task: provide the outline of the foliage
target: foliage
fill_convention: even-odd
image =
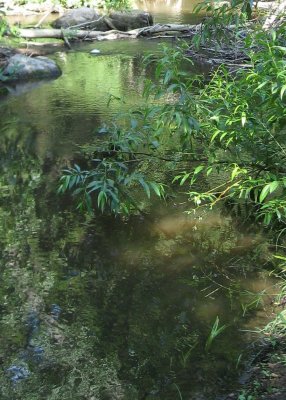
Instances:
[[[182,162],[189,167],[174,177],[173,182],[177,182],[184,187],[189,184],[188,197],[198,206],[208,204],[212,207],[221,200],[248,206],[248,211],[268,225],[275,221],[285,223],[286,211],[285,190],[286,184],[284,163],[286,154],[285,139],[285,99],[286,79],[284,38],[285,24],[275,32],[265,32],[258,29],[246,37],[245,42],[250,61],[251,68],[239,70],[235,75],[222,66],[214,72],[209,82],[203,78],[186,72],[186,65],[191,63],[186,54],[186,44],[177,46],[173,49],[165,48],[163,56],[156,65],[155,83],[146,82],[145,97],[149,102],[145,107],[131,114],[130,128],[113,127],[114,132],[102,147],[101,153],[106,156],[94,160],[96,167],[84,172],[85,177],[76,181],[76,171],[71,169],[62,179],[64,183],[59,190],[64,191],[80,184],[77,194],[88,193],[93,188],[90,178],[98,182],[99,173],[105,173],[104,183],[96,183],[93,190],[102,193],[97,202],[102,211],[107,203],[111,210],[117,212],[122,199],[119,195],[135,181],[140,182],[149,197],[150,187],[161,197],[163,193],[162,182],[150,184],[135,168],[140,170],[140,160],[137,156],[142,153],[148,158],[157,158],[159,164],[173,162],[178,169]],[[209,190],[196,190],[200,181],[205,182],[205,187],[211,183]],[[74,179],[68,183],[68,175],[73,175]],[[82,182],[88,183],[89,187],[82,188]],[[111,179],[112,189],[106,179]],[[148,58],[147,62],[152,62],[152,58]],[[121,187],[116,186],[116,179]],[[112,177],[106,171],[110,170]]]
[[[138,210],[138,204],[133,198],[130,191],[141,186],[149,199],[152,191],[159,197],[164,197],[164,186],[160,183],[156,183],[145,178],[143,174],[134,170],[133,164],[139,162],[137,155],[144,155],[144,148],[149,145],[148,140],[143,133],[138,130],[137,120],[131,120],[130,131],[122,131],[115,126],[108,139],[101,147],[97,146],[89,146],[88,150],[90,162],[93,168],[82,170],[80,166],[76,165],[72,168],[65,170],[64,174],[61,178],[61,184],[58,192],[63,193],[68,190],[73,190],[73,194],[80,197],[78,208],[83,209],[87,208],[90,212],[95,204],[101,211],[108,210],[114,213],[122,212],[127,213],[132,209]],[[136,149],[136,152],[132,152],[132,148]]]
[[[65,8],[69,8],[90,7],[95,7],[119,10],[126,9],[130,8],[130,4],[129,0],[53,0],[54,5],[59,5]],[[32,3],[44,3],[44,0],[16,0],[15,3],[21,5]]]
[[[103,0],[103,6],[108,10],[112,10],[110,9],[117,10],[122,10],[129,9],[131,5],[130,0]]]
[[[6,33],[9,28],[8,22],[7,21],[5,17],[5,13],[1,11],[0,12],[0,38]]]
[[[67,190],[71,190],[76,187],[73,194],[82,197],[77,208],[82,209],[86,209],[91,212],[94,204],[94,196],[95,194],[97,207],[102,211],[109,210],[114,213],[122,212],[127,214],[132,208],[138,209],[137,205],[128,192],[129,187],[134,188],[134,186],[140,184],[149,198],[153,190],[160,198],[164,193],[164,189],[162,184],[158,184],[154,182],[145,180],[143,175],[129,170],[124,162],[105,159],[92,159],[95,165],[94,170],[82,170],[77,164],[75,167],[65,171],[65,173],[61,178],[62,183],[59,188],[59,193],[63,193]]]
[[[174,178],[183,183],[188,179],[191,184],[189,195],[198,205],[207,200],[213,205],[222,199],[226,199],[238,202],[244,200],[258,217],[263,217],[264,223],[269,225],[274,219],[285,222],[286,211],[284,198],[285,192],[284,164],[285,154],[285,100],[284,93],[286,88],[285,55],[285,49],[281,44],[285,27],[279,32],[270,34],[262,32],[256,33],[254,37],[246,39],[250,46],[249,53],[252,67],[247,70],[238,71],[235,77],[222,67],[215,72],[210,82],[199,93],[196,109],[196,116],[200,125],[200,129],[197,133],[204,148],[200,153],[207,161],[196,167],[189,176],[185,173]],[[200,193],[192,190],[192,184],[203,175],[208,176],[215,173],[223,174],[226,182],[219,187],[213,187],[209,191]],[[258,47],[254,50],[253,45],[254,41]]]
[[[233,40],[235,37],[240,35],[241,26],[249,19],[251,18],[251,9],[249,0],[232,0],[223,4],[219,1],[213,1],[205,0],[198,3],[194,10],[197,13],[201,13],[205,15],[210,15],[210,18],[205,18],[200,34],[194,37],[193,41],[197,46],[202,45],[209,44],[214,38],[217,45]],[[229,26],[236,26],[235,30],[228,29]]]

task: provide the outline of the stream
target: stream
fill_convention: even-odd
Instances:
[[[276,291],[276,282],[267,269],[271,255],[268,241],[259,228],[242,225],[237,217],[231,217],[221,210],[185,215],[189,205],[176,199],[150,205],[149,217],[117,218],[97,213],[93,217],[79,214],[68,197],[60,196],[56,193],[60,171],[76,156],[79,146],[90,142],[99,135],[98,130],[102,124],[112,122],[118,112],[126,112],[135,104],[140,105],[144,81],[153,76],[152,70],[144,68],[142,57],[150,52],[161,55],[157,40],[123,40],[117,41],[82,44],[73,47],[73,51],[59,52],[52,55],[63,71],[62,76],[55,81],[20,84],[8,87],[10,94],[0,101],[0,163],[1,171],[0,220],[0,400],[78,400],[121,400],[222,400],[242,383],[242,375],[253,354],[252,344],[258,337],[254,331],[267,323],[273,312],[271,301]],[[154,13],[156,22],[194,23],[196,19],[192,12],[194,5],[186,1],[146,1],[139,4]],[[216,323],[224,329],[217,336],[210,334]],[[101,51],[97,56],[89,54],[95,48]]]

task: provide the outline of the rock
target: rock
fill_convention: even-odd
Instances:
[[[16,51],[13,49],[5,47],[1,47],[0,45],[0,70],[2,70],[7,66],[9,58],[16,54]]]
[[[110,20],[116,29],[123,31],[128,31],[134,29],[141,28],[153,25],[153,18],[151,14],[147,12],[140,10],[133,10],[129,11],[111,12],[109,15]]]
[[[58,320],[61,314],[62,310],[60,306],[56,304],[52,304],[51,309],[51,314],[54,320]]]
[[[89,52],[92,54],[100,54],[100,50],[96,49],[94,49]]]
[[[80,28],[82,29],[95,29],[101,31],[105,31],[109,30],[109,28],[104,21],[104,20],[94,9],[86,7],[76,9],[67,11],[63,16],[55,20],[52,24],[53,27],[57,29],[66,28],[74,26],[81,24],[88,24]]]
[[[9,59],[7,65],[1,73],[0,80],[7,82],[26,80],[33,80],[40,79],[55,78],[61,75],[61,71],[55,62],[46,57],[39,57],[33,58],[25,56],[26,55],[16,54]]]
[[[20,381],[25,379],[29,377],[30,373],[30,371],[24,366],[13,365],[6,370],[10,377],[10,379],[13,383],[17,383]]]
[[[16,51],[13,49],[8,47],[4,47],[0,46],[0,55],[4,57],[11,57],[11,56],[16,54]]]
[[[66,28],[81,24],[87,24],[80,27],[80,29],[91,29],[101,31],[106,31],[114,29],[122,31],[126,31],[153,25],[153,18],[150,13],[140,10],[132,10],[128,11],[112,12],[107,16],[100,16],[95,10],[85,7],[68,11],[64,15],[53,22],[52,26],[57,29]]]

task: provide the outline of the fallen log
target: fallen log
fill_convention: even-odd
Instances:
[[[159,34],[169,32],[176,32],[183,33],[196,32],[201,28],[200,24],[196,25],[178,24],[155,24],[157,25],[142,28],[131,31],[129,32],[136,32],[137,37],[144,36],[150,36],[155,34]]]
[[[68,29],[18,29],[18,35],[22,38],[28,39],[43,38],[47,38],[77,40],[107,40],[144,37],[164,33],[176,33],[183,34],[198,31],[198,26],[196,25],[158,24],[154,26],[136,29],[126,32],[119,31],[114,29],[106,32],[89,30],[79,30],[67,28]]]
[[[87,39],[101,40],[105,38],[109,40],[109,36],[111,37],[115,34],[123,38],[136,37],[134,33],[124,32],[112,30],[107,32],[97,31],[78,30],[66,29],[63,30],[59,29],[18,29],[18,36],[22,38],[28,39],[43,38],[47,38],[62,39],[67,38],[71,40],[72,39],[86,40]]]
[[[271,11],[265,21],[263,27],[264,30],[268,30],[274,27],[276,27],[280,25],[285,20],[286,4],[286,0],[284,0],[280,3],[276,3],[271,10]]]
[[[20,37],[28,39],[43,38],[52,38],[66,40],[108,40],[132,38],[149,37],[165,34],[167,36],[174,35],[178,36],[193,35],[201,30],[201,24],[196,25],[178,24],[156,24],[156,25],[136,29],[125,32],[114,29],[107,31],[99,31],[90,29],[88,30],[67,28],[65,29],[35,29],[31,28],[27,29],[19,29],[18,34]],[[225,28],[230,30],[238,27],[236,27],[231,25]],[[244,29],[248,26],[245,23]],[[7,32],[8,36],[11,32]]]

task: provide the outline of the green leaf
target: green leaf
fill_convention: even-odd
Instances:
[[[275,258],[280,259],[284,261],[286,261],[286,257],[284,256],[278,255],[274,255]]]
[[[165,75],[163,83],[165,85],[170,81],[173,75],[173,71],[172,70],[168,70]]]
[[[242,127],[244,127],[246,122],[246,114],[244,113],[242,113],[241,120]]]
[[[269,186],[269,193],[273,193],[279,186],[280,182],[278,181],[274,181],[270,183]]]
[[[212,173],[213,167],[212,168],[211,166],[207,168],[206,176],[207,175],[208,176]]]
[[[286,85],[283,85],[280,92],[280,96],[281,100],[282,100],[284,93],[286,89]]]
[[[100,208],[102,212],[103,212],[105,205],[107,201],[107,196],[105,192],[106,191],[101,190],[98,195],[97,204],[98,204],[98,208]]]
[[[150,198],[150,189],[148,185],[144,180],[143,178],[139,178],[139,182],[145,191],[147,195],[148,198]]]
[[[180,185],[181,187],[190,176],[190,173],[186,173],[183,177],[180,182]]]
[[[162,197],[163,193],[163,189],[162,185],[158,185],[157,183],[153,182],[149,182],[149,184],[152,188],[158,197]]]
[[[259,202],[262,203],[270,192],[270,184],[266,184],[268,185],[265,185],[261,192],[261,193],[259,197]]]
[[[269,83],[269,81],[265,81],[263,82],[257,86],[255,90],[253,91],[255,92],[262,88]]]
[[[211,141],[212,143],[215,139],[221,132],[220,130],[216,130],[214,134],[213,134],[211,138]]]
[[[200,165],[196,167],[193,174],[196,175],[202,171],[205,167],[202,165]]]
[[[281,51],[286,53],[286,47],[280,46],[273,46],[273,48]]]

